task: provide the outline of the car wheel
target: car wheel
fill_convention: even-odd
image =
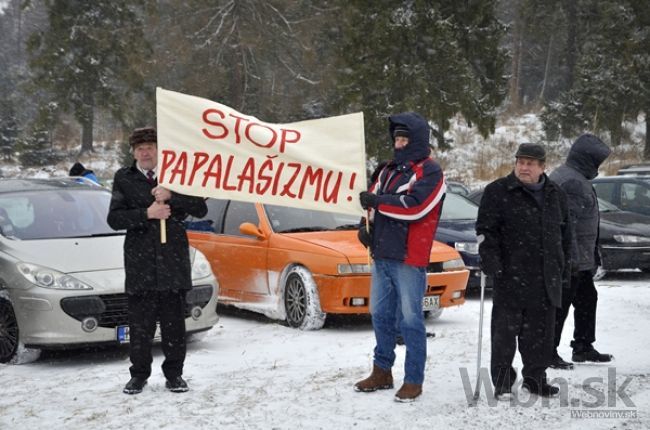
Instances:
[[[442,308],[438,308],[437,310],[433,311],[424,311],[424,318],[430,320],[435,320],[440,318],[442,314],[444,309]]]
[[[18,349],[19,341],[19,333],[18,326],[13,308],[10,302],[0,298],[0,363],[8,363],[14,358]]]
[[[0,363],[23,364],[29,363],[37,360],[40,356],[40,349],[31,348],[27,348],[19,341],[19,329],[13,308],[11,302],[0,297]]]
[[[324,325],[326,314],[321,309],[317,287],[309,271],[302,266],[296,266],[291,269],[287,275],[284,290],[284,301],[286,316],[286,320],[289,326],[306,330],[315,330],[319,329]]]

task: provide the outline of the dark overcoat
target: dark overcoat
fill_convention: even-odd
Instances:
[[[477,235],[483,235],[484,239],[479,248],[482,269],[487,275],[495,277],[494,300],[515,305],[527,303],[527,295],[543,286],[552,305],[560,308],[563,283],[568,283],[570,275],[570,254],[571,238],[568,209],[566,197],[562,190],[545,176],[543,207],[539,205],[533,196],[525,189],[523,185],[513,173],[490,183],[486,188],[481,200],[476,226]]]
[[[147,209],[154,201],[151,191],[154,187],[134,164],[130,167],[122,168],[115,173],[111,202],[107,221],[112,228],[118,230],[127,229],[124,245],[125,287],[127,294],[139,294],[149,291],[178,291],[191,289],[191,268],[188,239],[183,221],[188,215],[203,217],[208,211],[203,198],[183,195],[172,192],[172,197],[168,202],[173,214],[166,220],[167,242],[161,245],[160,236],[160,219],[147,219]]]

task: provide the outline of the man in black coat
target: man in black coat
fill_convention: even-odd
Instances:
[[[600,260],[597,247],[597,242],[599,227],[599,208],[596,193],[590,181],[598,175],[598,169],[611,152],[610,148],[596,136],[585,133],[574,142],[568,154],[566,162],[551,173],[550,178],[564,190],[568,199],[573,241],[572,246],[572,271],[570,287],[563,296],[562,307],[556,314],[555,348],[559,347],[562,329],[571,305],[574,305],[574,338],[571,344],[573,351],[572,360],[576,362],[609,362],[612,358],[611,354],[600,353],[592,345],[595,341],[596,314],[598,297],[593,278]],[[555,350],[551,368],[571,369],[574,365],[563,360]]]
[[[559,187],[544,174],[545,150],[541,145],[524,143],[517,148],[515,169],[512,173],[489,184],[482,197],[475,230],[482,241],[479,248],[482,270],[494,279],[492,319],[491,324],[491,376],[497,398],[509,392],[517,378],[512,363],[518,341],[523,364],[523,385],[529,392],[545,396],[556,395],[559,389],[546,383],[546,371],[553,352],[554,324],[556,308],[561,306],[562,283],[568,281],[570,270],[570,230],[566,197]]]
[[[204,199],[177,194],[157,185],[156,177],[157,157],[157,134],[154,128],[141,128],[134,131],[130,137],[131,150],[135,160],[132,166],[123,168],[117,171],[114,178],[111,204],[107,220],[112,229],[127,230],[124,246],[125,288],[128,299],[128,311],[130,340],[131,378],[123,390],[126,394],[140,393],[151,373],[152,356],[151,351],[157,321],[159,322],[165,359],[161,366],[167,380],[166,387],[172,392],[183,392],[189,389],[182,377],[183,364],[186,352],[184,310],[186,293],[191,287],[191,265],[189,255],[189,245],[183,221],[189,215],[202,218],[208,212]],[[161,220],[166,220],[167,243],[161,243]]]

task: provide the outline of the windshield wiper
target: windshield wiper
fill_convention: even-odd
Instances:
[[[359,228],[361,224],[357,223],[355,224],[346,224],[338,226],[333,230],[355,230]]]
[[[314,227],[302,227],[290,229],[279,231],[279,233],[289,233],[308,232],[323,231],[330,230],[326,227],[318,226]]]
[[[124,231],[115,231],[117,232],[103,233],[99,233],[87,235],[71,236],[65,237],[68,238],[85,238],[96,237],[100,237],[117,236],[124,235],[127,233]]]

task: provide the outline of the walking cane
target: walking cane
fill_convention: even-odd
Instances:
[[[486,276],[481,270],[480,277],[480,304],[479,323],[478,342],[477,365],[477,377],[475,389],[473,398],[475,402],[479,400],[480,394],[480,381],[482,342],[483,321],[484,309],[484,296],[486,280]],[[480,235],[476,238],[479,246],[485,239],[484,235]]]

